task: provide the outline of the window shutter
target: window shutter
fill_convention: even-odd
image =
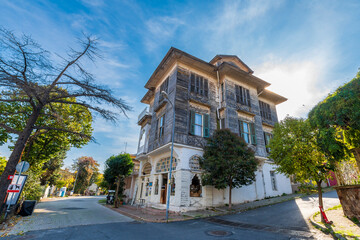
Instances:
[[[190,134],[193,135],[194,135],[195,129],[195,125],[194,127],[195,121],[195,115],[194,111],[190,111]]]
[[[239,103],[240,103],[241,98],[240,97],[240,87],[236,85],[235,87],[236,89],[236,102]]]
[[[199,83],[200,81],[199,86],[199,94],[202,95],[203,95],[204,84],[203,81],[204,79],[201,77],[199,77]]]
[[[256,139],[255,128],[254,123],[250,123],[249,125],[250,125],[251,142],[251,144],[256,145]]]
[[[204,79],[204,96],[207,97],[208,97],[208,90],[209,92],[208,87],[208,80],[206,79]]]
[[[244,94],[245,89],[243,87],[239,86],[239,103],[244,104],[245,102],[245,92]]]
[[[251,105],[250,97],[249,90],[246,90],[246,99],[247,97],[246,105],[250,107]]]
[[[191,92],[195,92],[195,76],[192,72],[191,75],[191,86],[190,90]]]
[[[159,120],[158,118],[156,122],[155,135],[155,139],[159,138],[158,137],[158,130]]]
[[[239,127],[240,137],[244,138],[243,137],[244,132],[243,125],[243,121],[239,120]]]
[[[209,129],[210,127],[209,114],[205,114],[203,115],[204,119],[203,134],[204,137],[209,137]]]
[[[196,76],[196,83],[195,92],[198,93],[199,93],[199,89],[200,85],[199,87],[200,83],[200,77],[198,76]]]
[[[161,136],[164,136],[165,122],[165,114],[161,117],[163,118],[162,125]]]

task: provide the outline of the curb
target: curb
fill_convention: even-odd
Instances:
[[[111,210],[117,212],[134,219],[134,220],[144,222],[161,223],[166,223],[166,220],[151,220],[146,218],[140,217],[122,210],[118,208],[115,209],[111,207],[105,206],[106,207]],[[167,222],[175,222],[191,220],[196,219],[192,217],[193,218],[183,219],[170,220]]]
[[[332,228],[325,228],[321,225],[313,221],[312,219],[316,213],[312,215],[309,219],[310,223],[314,226],[314,228],[319,230],[323,232],[323,233],[330,232],[331,235],[337,239],[344,240],[348,240],[341,235],[337,233],[336,234]]]

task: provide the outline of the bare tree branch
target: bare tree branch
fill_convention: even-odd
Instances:
[[[7,132],[19,135],[21,134],[21,131],[15,130],[14,128],[10,127],[4,123],[1,123],[0,121],[0,127],[5,129]]]
[[[77,132],[62,128],[58,128],[45,126],[34,126],[34,129],[41,130],[53,130],[58,131],[65,132],[77,135],[81,137],[87,139],[91,139],[89,140],[93,139],[92,136],[90,136],[86,134]]]

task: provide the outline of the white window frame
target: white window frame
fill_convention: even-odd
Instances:
[[[194,134],[195,136],[199,136],[202,137],[203,135],[204,118],[204,115],[202,114],[198,114],[200,113],[195,112],[194,127]],[[196,122],[196,118],[197,114],[199,116],[201,116],[201,125],[197,124]],[[199,135],[196,134],[196,129],[197,125],[199,127],[200,125],[201,130],[201,134]]]
[[[160,138],[163,137],[165,132],[164,131],[165,126],[164,119],[164,115],[166,114],[163,114],[159,119],[158,133],[158,137]]]

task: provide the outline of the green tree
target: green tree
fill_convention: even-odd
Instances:
[[[1,176],[5,168],[7,162],[5,157],[1,157],[0,155],[0,174]]]
[[[18,37],[10,31],[0,28],[0,84],[2,92],[0,98],[0,102],[4,104],[3,108],[10,111],[3,112],[0,108],[0,141],[2,142],[12,134],[15,136],[14,146],[3,174],[0,179],[0,200],[2,207],[6,194],[6,190],[10,182],[6,176],[14,173],[16,165],[19,161],[26,145],[33,133],[38,130],[51,130],[70,133],[88,139],[92,137],[85,132],[75,131],[67,128],[68,126],[55,127],[44,124],[39,124],[39,120],[42,116],[56,120],[58,113],[51,107],[55,104],[61,104],[65,106],[75,105],[85,107],[98,114],[107,120],[116,121],[119,113],[125,113],[131,108],[121,99],[114,97],[109,89],[95,83],[95,77],[84,69],[84,63],[89,64],[88,60],[93,61],[98,55],[95,38],[86,37],[80,43],[80,50],[76,51],[72,48],[66,57],[62,57],[59,61],[55,60],[30,37],[25,35]],[[7,116],[16,116],[24,125],[14,125],[12,121],[7,121]],[[75,97],[78,101],[71,101],[71,99]],[[108,110],[110,105],[114,111]]]
[[[204,153],[203,157],[200,161],[201,168],[205,171],[202,177],[203,185],[211,185],[218,189],[224,189],[229,187],[229,208],[231,209],[232,205],[231,198],[232,189],[251,184],[255,179],[255,173],[258,163],[254,156],[254,152],[249,148],[242,138],[241,138],[236,134],[232,133],[229,129],[221,129],[214,132],[213,136],[208,139],[207,144],[204,148]]]
[[[134,164],[131,158],[130,154],[126,153],[122,154],[112,156],[106,160],[105,165],[104,178],[108,183],[111,187],[114,183],[116,184],[115,199],[115,206],[117,207],[118,206],[118,202],[119,194],[122,198],[122,187],[124,184],[124,179],[131,174],[134,166]]]
[[[77,193],[83,194],[85,192],[86,188],[90,186],[96,179],[96,177],[99,172],[99,168],[98,170],[99,164],[91,157],[84,156],[75,160],[73,165],[73,169],[78,172],[74,192]]]
[[[33,184],[37,184],[40,177],[41,185],[49,184],[55,185],[60,176],[59,171],[66,156],[66,152],[72,147],[80,147],[88,143],[90,139],[71,133],[58,131],[51,129],[38,129],[32,133],[27,143],[21,159],[30,163],[31,179]],[[92,116],[90,111],[84,106],[72,105],[65,105],[58,103],[54,103],[51,107],[57,114],[56,119],[44,115],[38,118],[38,125],[46,125],[55,128],[60,128],[66,126],[66,128],[72,131],[79,131],[91,136],[92,130],[91,124],[92,122]],[[18,111],[23,111],[25,112],[29,110],[28,106],[21,107],[14,103],[5,104],[0,101],[0,109],[1,107],[4,113],[11,112],[14,108],[18,108]],[[20,128],[25,124],[24,118],[21,118],[17,115],[7,115],[6,120],[7,122],[11,122],[13,127]],[[35,188],[31,183],[25,185],[25,188]],[[43,111],[50,112],[47,106]],[[75,98],[73,98],[68,101],[75,101]],[[11,93],[11,90],[6,93]]]
[[[319,147],[317,146],[316,131],[312,129],[308,121],[303,119],[299,119],[287,116],[286,118],[279,123],[275,125],[273,132],[273,136],[268,147],[271,149],[269,157],[274,160],[274,161],[277,166],[277,171],[284,174],[289,177],[294,176],[297,182],[304,183],[311,181],[316,181],[319,198],[319,205],[323,207],[321,183],[330,177],[329,170],[334,170],[332,162],[328,160]]]
[[[360,72],[358,72],[355,78],[337,89],[334,93],[329,95],[326,99],[317,104],[309,113],[309,119],[310,123],[313,127],[318,129],[317,136],[317,144],[327,156],[335,161],[339,161],[348,158],[349,150],[353,150],[360,171],[360,110]]]

